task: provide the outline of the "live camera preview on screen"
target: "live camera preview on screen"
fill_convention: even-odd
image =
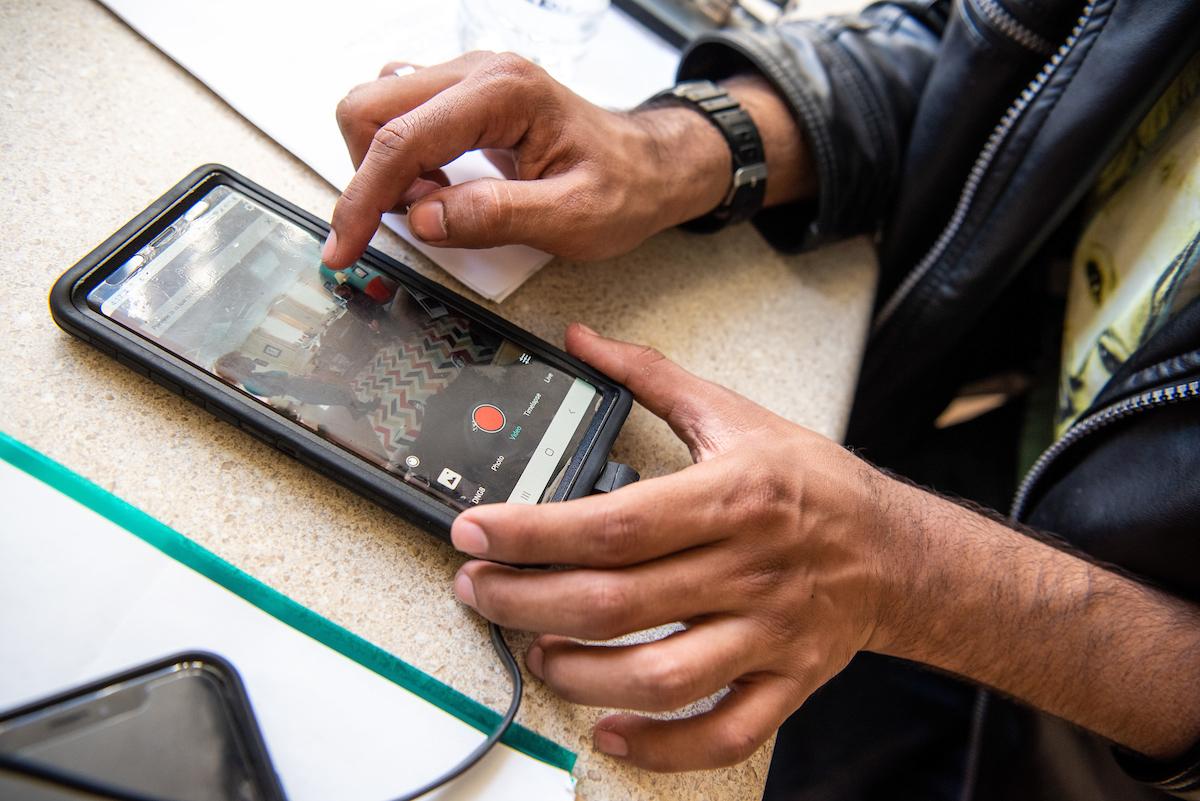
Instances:
[[[603,398],[592,385],[551,365],[430,296],[400,284],[363,263],[335,272],[320,262],[320,241],[312,234],[230,187],[218,186],[87,295],[92,307],[326,438],[458,508],[499,501],[535,503],[552,496]]]

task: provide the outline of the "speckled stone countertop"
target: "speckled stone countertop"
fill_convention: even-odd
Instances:
[[[4,282],[0,308],[0,428],[131,502],[274,587],[495,709],[506,704],[509,688],[479,619],[455,601],[449,584],[461,559],[451,548],[223,423],[56,329],[47,310],[47,292],[56,277],[200,163],[223,162],[324,218],[331,213],[337,192],[97,4],[81,0],[16,1],[0,5],[0,176]],[[836,438],[843,430],[865,332],[875,273],[872,251],[861,240],[793,258],[774,253],[748,225],[708,239],[667,231],[623,258],[588,264],[553,261],[497,309],[504,317],[560,346],[566,324],[580,320],[609,335],[653,344],[690,369],[736,389],[797,422]],[[579,798],[757,800],[765,780],[770,747],[734,769],[662,776],[631,769],[591,750],[590,726],[603,712],[566,703],[535,682],[529,686],[519,722],[578,752]],[[616,456],[651,477],[685,466],[688,453],[656,418],[636,408],[615,447]],[[391,235],[376,243],[459,292],[468,291]],[[513,648],[524,649],[529,637],[512,632]]]

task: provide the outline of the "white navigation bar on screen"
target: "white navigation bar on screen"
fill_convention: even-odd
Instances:
[[[509,497],[507,502],[534,504],[539,501],[566,449],[579,426],[586,417],[591,404],[597,393],[591,385],[581,379],[576,378],[533,453],[526,467]]]

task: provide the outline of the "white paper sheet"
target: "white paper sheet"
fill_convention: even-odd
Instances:
[[[209,650],[225,657],[239,670],[286,793],[291,801],[380,801],[416,786],[454,765],[484,738],[478,731],[424,700],[282,622],[6,462],[0,461],[0,658],[0,709],[10,708],[183,650]],[[480,764],[430,798],[564,801],[575,797],[571,775],[500,744]]]
[[[396,60],[432,65],[459,54],[458,3],[451,0],[358,0],[351,2],[244,2],[237,0],[102,0],[112,11],[213,90],[240,113],[340,190],[354,173],[334,118],[335,105],[354,85],[374,79],[383,65]],[[672,83],[678,53],[618,10],[610,9],[568,85],[591,101],[611,107],[630,107]],[[480,251],[432,248],[412,238],[401,216],[387,215],[384,222],[475,292],[500,302],[549,260],[549,254],[520,245]],[[446,169],[453,182],[499,174],[479,153],[470,153]]]

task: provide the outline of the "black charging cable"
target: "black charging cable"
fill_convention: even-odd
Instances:
[[[486,739],[454,767],[429,782],[392,800],[394,801],[413,801],[459,777],[476,764],[499,742],[514,722],[523,695],[523,681],[519,667],[499,627],[489,621],[489,631],[492,645],[510,677],[512,686],[512,697],[507,711],[496,728]],[[0,752],[0,771],[23,776],[42,783],[113,801],[168,801],[162,798],[120,788],[47,765]]]
[[[461,775],[477,763],[497,744],[513,722],[518,711],[523,692],[523,679],[516,661],[497,623],[488,622],[489,631],[494,649],[510,676],[512,687],[512,697],[507,711],[499,724],[492,734],[458,764],[447,772],[418,788],[398,797],[393,801],[412,801],[440,787]]]

